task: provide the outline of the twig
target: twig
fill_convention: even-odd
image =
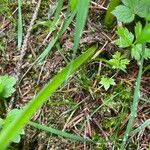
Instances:
[[[23,44],[21,48],[20,54],[20,58],[17,64],[16,73],[16,77],[17,81],[19,81],[21,74],[21,68],[23,64],[23,59],[26,53],[27,46],[28,40],[30,36],[32,28],[33,25],[37,17],[38,11],[40,7],[41,3],[41,0],[38,1],[38,2],[35,10],[32,17],[31,22],[27,31],[27,33],[24,39]],[[9,103],[9,109],[12,109],[14,105],[15,101],[14,99],[15,95],[14,98],[13,96]],[[18,83],[16,87],[18,87],[19,83]]]

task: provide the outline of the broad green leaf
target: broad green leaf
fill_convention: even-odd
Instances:
[[[137,38],[137,42],[140,43],[146,42],[150,41],[150,23],[146,25],[141,32],[141,33]]]
[[[90,48],[84,53],[80,56],[74,60],[63,69],[52,79],[51,79],[39,93],[39,94],[32,99],[23,109],[19,115],[17,115],[9,125],[1,131],[0,136],[0,143],[1,149],[3,149],[4,150],[12,140],[26,124],[27,124],[34,114],[44,103],[62,84],[63,83],[69,78],[68,73],[69,71],[69,75],[73,74],[83,63],[93,55],[96,49],[96,47],[94,46]],[[70,68],[70,67],[72,67],[71,71]]]
[[[127,28],[123,27],[118,27],[118,28],[117,32],[116,32],[119,37],[120,38],[115,41],[116,45],[117,45],[121,48],[125,48],[131,46],[134,39],[134,35],[130,32],[129,32]]]
[[[15,90],[15,88],[13,87],[16,83],[16,79],[14,77],[6,75],[2,76],[0,76],[0,88],[1,92],[0,93],[0,97],[5,98],[7,98],[11,96]]]
[[[104,86],[105,90],[107,91],[110,87],[111,85],[115,85],[114,79],[105,77],[102,77],[101,81],[100,82],[101,85]]]
[[[117,51],[113,56],[114,57],[107,62],[112,66],[113,69],[117,69],[125,71],[126,70],[126,66],[129,64],[129,60],[124,57],[124,55],[121,55],[121,53]]]
[[[134,44],[131,50],[131,57],[138,61],[139,60],[141,59],[142,49],[142,45],[140,44],[136,44],[135,46]]]
[[[141,0],[137,2],[135,6],[136,13],[135,11],[135,13],[139,16],[148,20],[150,20],[150,0]]]
[[[131,10],[127,7],[123,5],[120,5],[116,7],[112,12],[113,15],[116,16],[117,20],[124,23],[129,23],[133,21],[135,16]]]

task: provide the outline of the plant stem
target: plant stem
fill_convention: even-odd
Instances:
[[[123,138],[123,139],[120,150],[124,150],[124,148],[129,136],[132,129],[132,127],[134,123],[135,117],[136,119],[137,113],[138,105],[140,97],[140,89],[141,83],[142,73],[144,58],[145,49],[146,43],[143,43],[142,46],[142,53],[141,60],[139,62],[139,69],[137,79],[135,83],[135,88],[134,93],[133,102],[130,115],[129,120],[125,134]]]
[[[108,27],[110,27],[111,26],[113,22],[115,17],[113,16],[111,12],[115,9],[115,7],[119,5],[121,2],[121,0],[110,0],[110,2],[107,10],[106,13],[104,20],[104,24]]]

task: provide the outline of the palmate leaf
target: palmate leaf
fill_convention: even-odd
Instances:
[[[130,32],[129,32],[127,28],[123,27],[118,27],[118,28],[117,32],[116,32],[119,37],[120,38],[116,40],[115,43],[117,45],[121,48],[125,48],[131,46],[134,39],[134,35]]]
[[[112,66],[113,69],[118,69],[124,71],[126,70],[126,66],[129,64],[129,60],[124,57],[126,56],[122,55],[121,54],[121,53],[117,51],[113,56],[114,57],[107,62]]]

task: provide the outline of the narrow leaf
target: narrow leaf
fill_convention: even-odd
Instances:
[[[6,128],[1,131],[0,136],[0,143],[1,149],[5,149],[12,140],[18,133],[29,121],[34,114],[43,104],[60,86],[63,82],[67,80],[69,76],[68,75],[68,70],[70,74],[73,74],[87,59],[93,55],[96,49],[96,47],[94,46],[90,48],[84,53],[69,64],[60,72],[52,79],[48,82],[48,83],[39,93],[39,94],[28,103],[21,112],[20,115],[16,116],[16,117]],[[70,72],[70,65],[72,66],[72,70]]]

